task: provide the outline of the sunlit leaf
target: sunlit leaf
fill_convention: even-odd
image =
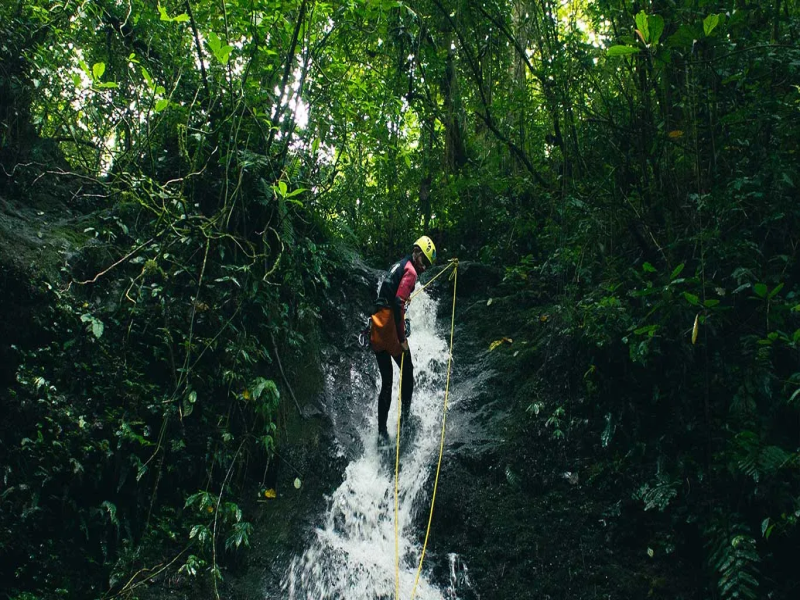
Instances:
[[[504,337],[500,339],[492,342],[489,347],[489,351],[492,351],[502,344],[505,343],[513,343],[513,340],[509,338],[505,337]]]
[[[221,41],[219,37],[213,32],[209,32],[207,36],[207,42],[212,51],[215,55],[219,50],[221,46]]]
[[[710,14],[704,19],[703,23],[703,27],[705,36],[709,37],[719,23],[720,17],[718,14]]]
[[[143,66],[142,65],[141,70],[142,74],[145,80],[148,87],[148,88],[153,89],[154,87],[154,82],[152,78],[147,69]]]
[[[650,39],[649,27],[648,18],[647,14],[642,10],[635,16],[636,27],[642,38],[645,43],[649,43]]]
[[[621,45],[616,45],[608,48],[607,53],[608,57],[622,56],[631,55],[639,53],[641,50],[640,48],[636,47]]]
[[[106,68],[105,63],[99,62],[94,64],[92,68],[92,72],[94,79],[100,79],[104,73]]]

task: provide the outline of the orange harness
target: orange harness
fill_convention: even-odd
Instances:
[[[375,312],[371,318],[370,344],[374,352],[386,351],[394,357],[399,357],[402,353],[402,349],[399,342],[394,318],[393,309],[390,307],[382,307]]]

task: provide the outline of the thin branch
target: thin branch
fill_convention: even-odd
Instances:
[[[78,282],[72,281],[78,285],[85,285],[90,283],[94,283],[101,277],[120,264],[124,262],[155,239],[154,237],[140,245],[104,270],[99,273],[92,279]]]
[[[288,390],[301,417],[306,418],[303,412],[301,409],[296,397],[285,373],[279,356],[277,345],[275,341],[274,335],[270,331],[270,338],[272,342],[273,348],[278,365],[285,384],[286,384]]]
[[[208,83],[201,46],[195,20],[191,6],[190,1],[186,0],[185,4],[190,20],[191,27],[193,31],[196,48],[204,86],[207,95],[210,99],[211,96]]]

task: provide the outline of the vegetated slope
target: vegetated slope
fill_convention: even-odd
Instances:
[[[501,273],[471,268],[460,277],[459,286],[473,277],[478,283],[460,295],[455,345],[454,406],[448,421],[448,446],[439,486],[431,539],[432,553],[458,548],[472,586],[462,583],[463,598],[707,598],[720,576],[740,590],[768,589],[774,597],[789,598],[798,581],[790,562],[798,547],[797,533],[789,526],[756,540],[753,530],[793,516],[767,512],[787,499],[778,489],[797,486],[790,452],[762,449],[760,467],[750,467],[741,449],[725,454],[726,413],[715,415],[710,425],[718,454],[707,456],[707,430],[688,416],[686,408],[676,407],[671,384],[693,394],[690,381],[676,379],[673,364],[694,350],[690,333],[658,351],[659,359],[631,365],[624,331],[601,346],[587,330],[589,323],[581,306],[555,302],[546,281],[520,286],[509,272],[501,284]],[[754,468],[761,469],[753,496],[746,495]],[[703,362],[689,360],[683,368],[697,369],[703,382]],[[691,397],[698,417],[704,416],[701,395]],[[780,460],[768,467],[768,452],[780,454]]]

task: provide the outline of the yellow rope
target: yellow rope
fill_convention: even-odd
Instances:
[[[394,518],[395,532],[395,552],[396,582],[396,600],[400,598],[399,556],[399,534],[398,530],[399,524],[398,510],[399,468],[400,434],[401,422],[401,409],[402,395],[401,397],[403,367],[405,351],[401,355],[398,398],[397,405],[397,425],[396,448],[395,481],[395,502],[394,506],[395,512]]]
[[[410,303],[413,298],[423,291],[430,285],[439,277],[445,273],[451,266],[457,268],[458,264],[458,258],[449,261],[447,266],[435,276],[428,282],[419,289],[413,292],[408,301]]]
[[[445,434],[446,417],[452,359],[452,353],[456,296],[458,259],[451,259],[447,267],[441,271],[428,282],[409,297],[409,302],[451,267],[453,267],[454,288],[451,324],[450,344],[447,375],[444,402],[440,450],[426,534],[422,552],[411,597],[413,600],[419,580],[430,531],[435,500],[443,453]],[[398,395],[398,400],[395,473],[395,561],[396,600],[400,599],[399,544],[399,464],[402,391],[402,380],[405,352],[403,352],[401,358]]]
[[[443,409],[442,428],[440,442],[440,449],[430,509],[429,516],[425,538],[414,585],[412,589],[411,600],[414,599],[420,577],[430,532],[435,501],[442,460],[445,437],[447,408],[452,360],[452,353],[454,330],[454,321],[456,301],[456,295],[458,267],[458,261],[454,258],[454,270],[453,274],[454,284],[453,301],[451,319],[450,345],[448,363],[447,375]]]

